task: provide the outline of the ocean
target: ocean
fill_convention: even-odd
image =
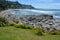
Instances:
[[[11,12],[13,13],[11,14],[15,14],[20,16],[25,15],[43,15],[44,14],[51,15],[55,18],[60,19],[60,10],[58,9],[19,9]]]

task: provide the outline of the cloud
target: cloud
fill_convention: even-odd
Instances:
[[[40,2],[48,3],[49,2],[53,2],[55,0],[40,0]]]
[[[60,3],[51,3],[49,6],[49,8],[52,8],[57,9],[55,8],[60,9]]]
[[[53,3],[50,5],[60,5],[60,3]]]
[[[40,0],[38,4],[37,2],[38,7],[37,5],[36,8],[43,8],[54,9],[60,9],[60,2],[56,0]]]
[[[38,8],[44,8],[47,9],[45,8],[50,9],[60,9],[60,3],[46,3],[48,4],[44,3],[39,3],[41,4],[37,4],[39,5],[35,7]]]

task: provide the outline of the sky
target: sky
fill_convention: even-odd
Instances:
[[[60,0],[8,0],[11,1],[17,1],[22,4],[32,5],[33,7],[37,8],[50,9],[60,9]]]

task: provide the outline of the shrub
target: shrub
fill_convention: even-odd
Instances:
[[[14,26],[16,24],[9,24],[9,26]]]
[[[21,24],[16,24],[15,27],[18,28],[25,28],[25,26]]]
[[[8,22],[5,18],[1,17],[0,18],[0,27],[5,26],[9,23]]]
[[[26,25],[25,24],[26,29],[32,29],[33,27],[34,26]]]
[[[36,33],[38,36],[42,36],[44,31],[43,30],[42,28],[36,28],[37,33],[36,31]]]
[[[55,35],[60,35],[60,31],[53,31],[55,32],[51,32],[48,34]]]
[[[15,24],[14,26],[17,28],[28,29],[32,29],[32,26],[24,24]]]

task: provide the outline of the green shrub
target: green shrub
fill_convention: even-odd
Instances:
[[[33,27],[34,26],[26,25],[25,24],[26,29],[32,29]]]
[[[9,26],[14,26],[16,24],[9,24]]]
[[[36,32],[37,30],[36,34],[39,36],[45,35],[43,34],[44,32],[42,28],[36,28]]]
[[[32,29],[32,26],[24,24],[15,24],[14,26],[17,28],[28,29]]]
[[[25,26],[21,24],[16,24],[15,27],[18,28],[25,28]]]
[[[5,18],[1,17],[0,18],[0,27],[6,26],[8,23],[8,22]]]
[[[58,34],[56,32],[51,32],[50,34],[54,35]]]
[[[51,32],[48,34],[55,35],[60,35],[60,31],[53,31],[55,32]]]

